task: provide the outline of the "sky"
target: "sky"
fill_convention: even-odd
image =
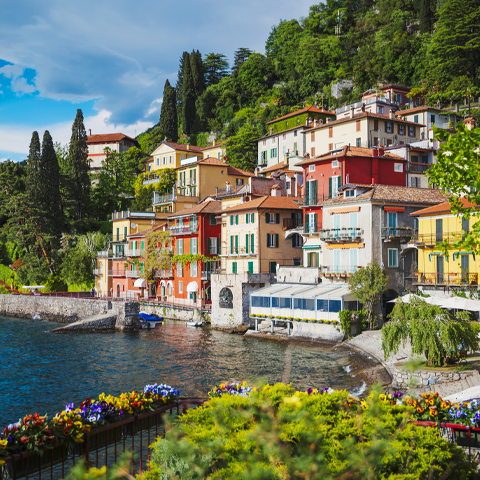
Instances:
[[[307,17],[312,0],[264,0],[260,2],[253,0],[234,1],[230,0],[179,0],[175,2],[162,0],[85,0],[78,2],[59,0],[0,0],[0,161],[7,159],[19,161],[27,157],[32,131],[37,130],[42,139],[44,130],[49,130],[55,142],[68,143],[77,108],[82,109],[87,131],[91,128],[92,134],[120,132],[134,137],[158,122],[165,79],[175,85],[180,57],[183,51],[199,50],[203,55],[213,52],[226,54],[231,63],[235,49],[243,46],[261,54],[272,27],[282,19]]]

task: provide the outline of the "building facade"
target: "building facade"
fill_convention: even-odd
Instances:
[[[140,146],[137,140],[121,133],[91,135],[91,129],[90,133],[87,137],[88,153],[88,159],[90,163],[90,173],[97,173],[101,170],[102,164],[106,156],[105,150],[107,147],[110,151],[119,153],[127,151],[133,146],[139,148]]]

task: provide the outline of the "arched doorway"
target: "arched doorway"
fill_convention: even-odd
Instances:
[[[120,296],[120,290],[121,292],[120,288],[120,285],[121,284],[117,283],[117,298],[121,297]]]
[[[392,302],[390,301],[395,299],[399,296],[397,292],[393,289],[389,289],[384,292],[382,302],[382,309],[384,317],[384,322],[389,321],[388,316],[392,311],[394,307],[395,303],[389,303]]]
[[[220,291],[219,300],[219,304],[220,308],[224,308],[233,309],[233,294],[232,292],[229,288],[225,287]]]

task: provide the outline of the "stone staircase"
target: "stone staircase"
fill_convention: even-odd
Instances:
[[[15,289],[14,289],[6,284],[5,282],[0,280],[0,285],[3,285],[10,293],[19,294],[21,293]]]

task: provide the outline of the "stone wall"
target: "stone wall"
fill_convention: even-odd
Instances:
[[[438,384],[450,383],[460,381],[472,376],[478,376],[480,373],[476,370],[452,371],[419,370],[412,373],[399,367],[393,367],[393,377],[392,386],[395,388],[401,388],[407,386],[428,386]]]
[[[86,320],[77,322],[49,331],[49,333],[59,333],[104,332],[111,332],[115,331],[116,327],[117,315],[110,315],[99,315],[92,317],[90,317]]]
[[[210,315],[204,312],[188,310],[185,310],[177,308],[169,308],[161,306],[148,305],[142,305],[141,310],[147,313],[151,314],[155,314],[165,319],[183,321],[188,321],[194,317],[194,321],[198,321],[202,320],[208,324],[210,321]]]
[[[331,324],[324,324],[309,322],[298,322],[294,321],[292,330],[291,331],[291,337],[298,337],[320,340],[324,340],[330,342],[341,342],[344,338],[344,334],[340,330],[340,329]]]
[[[133,329],[139,325],[139,317],[138,319],[139,305],[137,302],[113,302],[105,300],[101,300],[84,298],[73,298],[25,295],[10,295],[0,294],[0,315],[23,318],[31,318],[36,314],[42,319],[60,322],[70,324],[89,317],[108,313],[112,313],[116,318],[116,328],[122,330],[129,329]]]

